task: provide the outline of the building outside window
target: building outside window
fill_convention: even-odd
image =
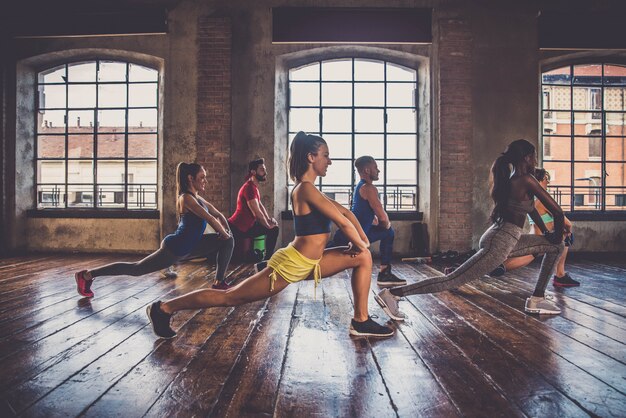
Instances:
[[[143,209],[157,209],[157,200],[158,70],[126,62],[97,60],[69,63],[42,71],[38,75],[36,113],[36,138],[37,208]]]
[[[384,61],[351,58],[315,62],[289,70],[289,118],[288,125],[289,144],[299,130],[322,136],[328,143],[333,163],[326,177],[320,178],[318,186],[322,192],[346,206],[350,206],[352,190],[358,177],[354,169],[354,160],[363,155],[370,155],[375,158],[381,171],[379,180],[376,184],[387,212],[417,211],[417,134],[417,105],[416,100],[417,78],[415,70]],[[289,180],[289,190],[295,185]]]
[[[622,198],[626,191],[626,108],[624,99],[626,91],[626,65],[598,64],[571,65],[544,72],[542,76],[542,119],[543,167],[554,173],[550,186],[550,192],[566,211],[590,211],[599,213],[624,210]],[[549,103],[544,99],[549,96]]]

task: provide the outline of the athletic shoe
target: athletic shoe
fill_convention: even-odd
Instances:
[[[161,338],[168,339],[172,338],[176,336],[176,332],[171,329],[170,324],[171,314],[168,314],[161,310],[161,302],[157,301],[147,306],[146,311],[153,329],[154,334]]]
[[[257,273],[261,271],[267,267],[268,263],[265,259],[264,261],[259,262],[254,265],[255,272]]]
[[[363,322],[358,322],[353,319],[351,320],[351,324],[349,329],[349,333],[354,336],[379,337],[388,337],[394,335],[394,330],[388,327],[376,323],[369,315],[367,320]]]
[[[503,276],[506,272],[506,269],[504,265],[502,264],[501,264],[488,274],[490,275],[488,276],[495,277],[499,277]]]
[[[448,275],[455,271],[458,267],[459,266],[452,266],[450,267],[445,267],[443,271],[444,274],[447,275]]]
[[[565,273],[562,277],[558,277],[555,275],[553,279],[553,286],[558,287],[575,287],[580,286],[580,282],[577,281],[571,278],[571,276],[567,273]]]
[[[561,311],[559,307],[552,301],[545,298],[533,297],[526,298],[525,311],[529,313],[544,314],[559,314]]]
[[[94,293],[90,289],[92,282],[93,284],[93,279],[89,280],[85,277],[87,270],[83,270],[75,273],[75,279],[77,286],[77,291],[81,296],[90,298],[94,297]]]
[[[162,277],[168,279],[173,279],[177,277],[177,273],[174,267],[175,266],[171,266],[166,269],[162,270],[161,273]]]
[[[212,285],[212,289],[222,290],[226,290],[231,288],[232,286],[225,282],[226,281],[222,281],[220,282],[216,282]]]
[[[392,273],[391,268],[392,268],[390,264],[385,270],[378,273],[377,282],[378,287],[392,287],[405,285],[407,284],[406,280],[399,278]]]
[[[405,319],[405,315],[399,309],[398,302],[400,299],[400,297],[393,295],[388,289],[384,289],[373,297],[376,301],[389,316],[393,319],[397,321],[402,321]]]

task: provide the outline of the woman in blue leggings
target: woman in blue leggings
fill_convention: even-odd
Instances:
[[[401,297],[415,294],[432,293],[456,288],[468,282],[475,280],[492,271],[509,257],[515,257],[539,253],[544,254],[538,280],[533,295],[526,300],[525,312],[543,314],[557,314],[561,312],[554,302],[545,298],[545,290],[549,280],[564,249],[563,241],[564,217],[562,209],[538,182],[533,175],[536,163],[535,147],[526,140],[521,139],[510,143],[505,152],[494,161],[491,170],[491,178],[492,182],[491,195],[495,205],[490,218],[493,223],[480,239],[478,252],[450,274],[444,276],[430,278],[417,283],[383,290],[374,297],[381,306],[393,319],[404,320],[404,315],[398,310],[398,301]],[[549,232],[534,205],[535,196],[551,212],[554,219],[554,231]],[[528,214],[545,235],[523,234],[522,230]]]

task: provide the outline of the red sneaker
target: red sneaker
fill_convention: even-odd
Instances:
[[[85,270],[75,273],[75,279],[77,286],[77,291],[81,296],[90,298],[94,297],[94,293],[90,289],[93,279],[89,280],[85,277],[87,270]]]

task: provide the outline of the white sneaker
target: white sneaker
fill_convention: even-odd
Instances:
[[[401,298],[392,294],[388,289],[384,289],[376,295],[374,297],[376,301],[389,316],[393,319],[397,321],[404,321],[405,317],[404,313],[399,310],[398,302]]]
[[[533,297],[526,298],[525,311],[529,313],[542,314],[560,314],[561,312],[560,308],[551,300],[545,298]]]
[[[161,273],[162,277],[168,279],[173,279],[177,277],[177,273],[174,266],[171,266],[166,269],[162,270]]]

